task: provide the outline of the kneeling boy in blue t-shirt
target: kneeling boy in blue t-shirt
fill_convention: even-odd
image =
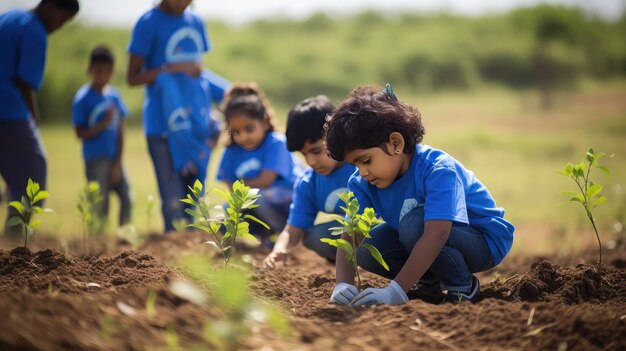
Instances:
[[[82,151],[85,164],[86,176],[88,181],[98,181],[103,199],[99,209],[100,216],[104,219],[108,214],[108,195],[110,190],[116,191],[120,199],[120,205],[119,226],[129,224],[131,215],[131,206],[129,185],[122,167],[121,158],[123,143],[123,118],[128,115],[128,111],[122,100],[118,90],[108,84],[113,73],[114,57],[111,51],[106,47],[101,46],[93,49],[91,53],[88,71],[91,81],[80,88],[74,97],[72,115],[72,120],[77,135],[83,142]]]
[[[294,184],[293,198],[287,224],[279,236],[274,248],[264,261],[264,265],[269,268],[273,268],[278,260],[285,262],[288,254],[293,248],[301,242],[307,247],[330,261],[334,261],[336,254],[336,248],[321,242],[320,238],[331,238],[329,228],[340,225],[335,221],[314,225],[315,218],[319,212],[342,214],[338,194],[347,191],[347,181],[356,170],[354,166],[333,160],[327,155],[323,143],[322,135],[326,115],[335,110],[327,96],[319,96],[305,99],[289,111],[286,131],[287,145],[290,152],[300,151],[309,166]]]

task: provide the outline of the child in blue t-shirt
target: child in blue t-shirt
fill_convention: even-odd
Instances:
[[[119,197],[120,203],[119,226],[130,223],[131,211],[131,206],[129,185],[123,168],[121,159],[124,142],[124,120],[128,115],[128,110],[123,102],[118,90],[108,84],[113,73],[114,63],[114,56],[108,47],[100,46],[93,49],[90,55],[88,73],[91,79],[90,83],[83,85],[76,94],[73,101],[72,120],[77,135],[83,142],[82,149],[87,180],[99,182],[102,199],[99,213],[104,220],[108,216],[109,200],[109,191],[114,191]]]
[[[498,207],[485,186],[459,162],[443,151],[421,144],[425,132],[418,109],[397,100],[389,84],[385,90],[369,87],[358,87],[348,96],[329,118],[325,126],[325,143],[331,157],[357,166],[359,172],[353,175],[348,186],[360,203],[361,209],[372,207],[386,221],[372,230],[372,239],[366,239],[380,251],[390,268],[388,273],[364,249],[358,251],[358,261],[363,268],[394,280],[384,289],[367,288],[360,294],[354,285],[354,269],[346,261],[344,252],[338,249],[336,264],[336,284],[331,297],[332,302],[357,306],[375,304],[402,304],[408,301],[406,292],[415,287],[419,293],[430,294],[448,290],[444,301],[455,302],[466,300],[475,302],[480,292],[479,281],[472,273],[484,271],[499,264],[512,247],[514,227],[504,219],[504,210]]]
[[[255,83],[234,83],[228,90],[221,106],[230,138],[222,157],[217,176],[218,180],[223,181],[230,189],[235,181],[242,179],[247,186],[260,189],[259,207],[252,210],[255,216],[267,223],[270,228],[269,232],[252,222],[250,232],[259,236],[269,245],[269,235],[279,231],[285,226],[292,198],[292,188],[295,180],[300,172],[300,164],[287,149],[284,135],[274,130],[273,111],[263,92]]]
[[[278,261],[285,262],[290,251],[301,242],[308,248],[314,251],[321,256],[331,261],[335,260],[336,248],[321,242],[320,239],[331,237],[329,229],[340,225],[337,221],[330,221],[325,223],[314,225],[318,212],[344,214],[340,208],[342,204],[337,195],[347,191],[348,178],[356,171],[354,166],[333,160],[327,154],[324,147],[322,137],[326,115],[335,110],[329,99],[321,95],[303,100],[291,109],[288,114],[286,133],[288,151],[300,151],[309,166],[293,186],[293,198],[286,226],[280,234],[272,251],[264,260],[264,265],[269,268],[273,268]]]
[[[40,120],[36,93],[40,88],[43,76],[47,49],[47,37],[76,15],[79,9],[78,0],[42,0],[32,11],[12,10],[0,15],[0,176],[6,181],[8,188],[8,202],[19,201],[24,194],[29,178],[39,183],[42,189],[46,189],[47,171],[47,162],[38,127]],[[19,226],[5,229],[8,235],[19,237],[21,233]],[[7,220],[17,214],[15,208],[9,207]]]
[[[127,75],[129,86],[146,85],[146,94],[143,110],[143,123],[150,155],[153,162],[162,203],[161,208],[166,232],[174,232],[174,222],[190,217],[184,211],[184,206],[179,200],[185,196],[189,179],[194,178],[191,172],[181,172],[181,168],[174,164],[175,160],[188,159],[172,153],[186,148],[176,146],[172,147],[167,121],[170,116],[164,116],[164,102],[159,85],[154,83],[161,73],[184,74],[190,77],[199,78],[202,72],[202,55],[210,50],[211,46],[202,20],[187,8],[192,1],[162,0],[157,6],[140,17],[133,30],[128,50],[130,56]],[[184,95],[187,106],[194,114],[203,109],[210,110],[209,101],[202,102]],[[192,96],[202,94],[196,91]],[[183,173],[191,176],[186,178]],[[194,85],[198,87],[195,80]]]

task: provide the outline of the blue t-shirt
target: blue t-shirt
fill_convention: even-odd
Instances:
[[[445,220],[461,226],[469,225],[483,231],[495,264],[499,264],[512,247],[514,226],[504,219],[504,209],[498,207],[485,186],[468,170],[459,162],[444,152],[427,146],[418,144],[410,166],[406,173],[385,189],[380,189],[370,184],[356,172],[350,180],[348,187],[359,201],[362,210],[366,207],[372,207],[386,221],[389,226],[397,230],[402,217],[419,205],[424,205],[424,220]]]
[[[217,176],[217,180],[228,182],[234,182],[241,179],[253,179],[259,177],[262,170],[269,170],[275,172],[277,176],[272,186],[277,186],[286,187],[291,189],[297,177],[301,172],[301,167],[299,162],[287,149],[285,136],[277,132],[271,132],[257,149],[249,151],[236,144],[227,147],[223,153]]]
[[[328,175],[321,175],[315,172],[312,168],[308,167],[300,178],[294,184],[293,198],[287,223],[288,224],[301,229],[307,229],[313,226],[316,216],[320,212],[339,214],[345,214],[339,207],[344,205],[338,195],[348,190],[347,185],[352,174],[356,171],[356,167],[346,163]]]
[[[108,109],[113,106],[117,111],[108,127],[97,135],[83,140],[82,153],[85,161],[89,161],[101,157],[110,159],[114,159],[117,151],[117,147],[119,123],[120,118],[128,117],[128,110],[123,101],[118,90],[114,87],[110,86],[106,87],[103,93],[97,91],[91,88],[90,84],[84,84],[77,92],[73,100],[72,117],[72,122],[75,127],[87,129],[93,127],[106,116]]]
[[[16,81],[22,80],[35,90],[39,90],[42,80],[46,58],[47,38],[47,32],[41,20],[31,12],[20,10],[13,10],[0,15],[0,121],[27,121],[32,114],[23,98]]]
[[[186,62],[200,62],[202,54],[210,50],[210,44],[202,20],[188,9],[180,16],[172,16],[157,8],[153,8],[140,18],[133,29],[130,43],[128,48],[128,52],[145,58],[144,69],[148,70],[167,64]],[[159,106],[154,85],[146,85],[146,97],[143,108],[143,120],[146,136],[162,136],[166,128],[158,114]]]
[[[164,118],[164,122],[167,127],[167,139],[174,166],[177,171],[181,172],[193,164],[197,172],[197,178],[203,181],[206,176],[206,170],[211,151],[209,140],[219,127],[219,122],[211,118],[211,107],[214,102],[220,102],[229,83],[224,79],[216,74],[206,70],[198,79],[185,74],[164,73],[159,75],[154,84],[160,107],[159,115]]]

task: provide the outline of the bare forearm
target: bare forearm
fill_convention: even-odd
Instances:
[[[448,238],[452,223],[440,225],[433,225],[433,222],[426,222],[424,233],[421,238],[417,241],[406,262],[394,280],[403,288],[406,293],[424,274],[432,264],[444,246]],[[443,221],[434,221],[437,222],[445,222]]]
[[[39,125],[40,123],[40,116],[38,108],[37,94],[28,84],[18,79],[18,84],[22,97],[26,103],[31,113],[36,124]]]
[[[299,244],[302,240],[304,236],[304,232],[302,229],[288,225],[284,229],[280,234],[277,240],[273,250],[275,252],[280,252],[278,251],[286,252]]]
[[[354,283],[355,270],[353,266],[347,261],[345,251],[338,249],[336,256],[336,283],[344,282],[353,285]],[[345,232],[342,236],[342,239],[349,241],[352,239],[348,236]]]
[[[261,189],[270,187],[273,184],[277,177],[277,174],[271,171],[267,170],[263,170],[257,178],[253,178],[245,179],[244,182],[247,186],[249,186],[253,188],[257,188]]]

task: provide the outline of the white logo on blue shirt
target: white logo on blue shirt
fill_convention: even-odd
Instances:
[[[89,115],[88,120],[88,127],[91,128],[95,126],[98,122],[101,115],[107,111],[110,105],[109,101],[103,100],[94,107]],[[107,129],[114,129],[116,125],[117,113],[114,117],[112,122],[108,125]]]
[[[235,172],[238,179],[243,179],[245,175],[252,171],[259,170],[261,167],[261,161],[256,158],[252,158],[250,159],[245,161],[238,166]]]
[[[191,123],[189,119],[189,110],[183,107],[179,107],[172,112],[168,118],[168,129],[171,131],[179,131],[184,130],[191,129]]]
[[[333,191],[329,193],[325,201],[324,208],[324,212],[330,213],[334,213],[337,204],[340,199],[339,199],[338,195],[349,190],[348,189],[347,187],[341,187],[343,188],[338,188]]]
[[[193,61],[198,62],[201,58],[200,53],[203,47],[203,42],[202,37],[196,29],[189,27],[185,27],[179,29],[171,35],[167,43],[165,53],[165,58],[168,63],[188,62]],[[192,41],[195,46],[195,50],[193,51],[183,49],[181,45],[182,42],[187,39]]]
[[[400,212],[399,221],[400,222],[404,216],[414,209],[418,207],[418,202],[415,198],[411,198],[409,199],[405,199]]]

